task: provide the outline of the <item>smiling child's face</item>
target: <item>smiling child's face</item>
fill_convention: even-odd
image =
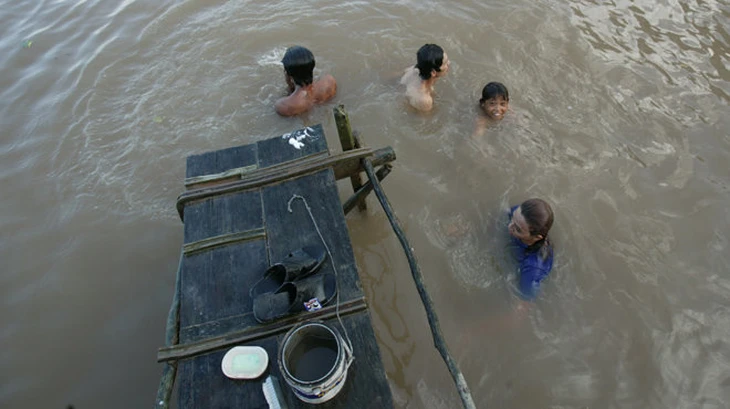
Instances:
[[[509,102],[502,96],[497,96],[484,101],[481,105],[485,113],[490,119],[495,120],[502,120],[509,107]]]

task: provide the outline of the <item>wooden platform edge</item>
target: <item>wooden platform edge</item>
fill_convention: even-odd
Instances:
[[[321,319],[330,319],[338,315],[343,316],[359,312],[367,309],[366,297],[360,297],[338,305],[331,305],[314,312],[303,314],[299,314],[266,326],[258,326],[216,337],[210,338],[187,344],[180,344],[158,348],[157,361],[162,362],[174,361],[203,354],[222,348],[279,334],[287,331],[302,320]]]
[[[176,205],[180,218],[184,221],[184,208],[187,203],[213,196],[246,190],[280,182],[284,180],[311,173],[327,168],[332,167],[337,180],[365,171],[361,163],[361,159],[369,158],[374,167],[395,161],[396,157],[394,150],[390,147],[375,150],[368,148],[355,149],[345,152],[325,157],[314,155],[303,160],[292,161],[285,166],[278,166],[259,169],[246,174],[245,178],[238,181],[223,183],[213,186],[196,189],[185,192],[179,196]]]

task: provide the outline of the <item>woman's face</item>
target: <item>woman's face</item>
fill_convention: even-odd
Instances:
[[[514,212],[511,220],[508,226],[508,230],[511,235],[521,241],[528,246],[533,244],[543,237],[540,235],[532,236],[529,230],[529,226],[523,216],[520,205]]]
[[[501,120],[506,113],[509,107],[509,102],[502,96],[496,96],[496,97],[485,100],[481,105],[485,113],[490,119],[495,120]]]

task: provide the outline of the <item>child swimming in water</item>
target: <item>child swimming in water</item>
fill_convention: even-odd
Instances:
[[[539,290],[541,282],[549,275],[553,265],[553,248],[548,237],[548,233],[553,223],[554,218],[552,209],[548,203],[541,199],[534,198],[528,200],[517,206],[512,207],[509,214],[510,221],[508,225],[508,230],[515,248],[515,254],[519,267],[519,280],[518,287],[520,296],[527,301],[535,298]]]
[[[312,76],[315,65],[315,59],[311,51],[301,46],[294,46],[287,49],[282,61],[285,72],[285,79],[288,89],[288,96],[280,99],[275,103],[275,111],[282,116],[292,116],[301,114],[310,110],[314,105],[323,103],[333,98],[336,93],[337,85],[333,76],[328,74],[315,81]]]
[[[419,111],[425,112],[430,111],[433,107],[433,86],[438,79],[446,75],[449,69],[450,63],[448,56],[441,47],[435,44],[426,44],[417,51],[417,62],[415,66],[408,67],[405,71],[401,79],[401,84],[406,86],[406,96],[409,104]]]
[[[482,89],[482,96],[479,103],[481,114],[477,117],[473,136],[479,136],[483,134],[489,124],[494,122],[501,121],[509,109],[509,93],[505,85],[499,82],[490,82]]]

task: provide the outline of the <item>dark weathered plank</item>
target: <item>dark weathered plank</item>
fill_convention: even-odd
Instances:
[[[191,243],[226,234],[236,233],[263,228],[263,211],[259,191],[249,191],[225,195],[221,195],[192,203],[186,206],[185,211],[186,218],[184,226],[184,243]]]
[[[320,152],[326,152],[328,149],[322,126],[318,124],[307,128],[297,130],[279,137],[272,138],[257,142],[258,160],[258,164],[259,168],[263,168],[280,163],[311,155]],[[299,145],[295,146],[288,141],[293,138],[299,140]]]
[[[210,237],[196,242],[186,243],[183,247],[183,254],[188,255],[209,250],[216,247],[233,244],[239,242],[261,239],[265,239],[265,231],[262,227],[258,229],[248,230],[243,232],[231,233]]]
[[[186,335],[187,327],[204,325],[209,322],[227,319],[243,321],[252,310],[252,301],[249,295],[249,287],[262,275],[268,267],[267,255],[264,240],[257,240],[224,246],[187,256],[184,261],[182,271],[180,318],[181,330],[181,342],[189,342]],[[228,332],[228,327],[220,330]],[[248,320],[253,323],[253,316]],[[209,332],[205,335],[213,335]]]
[[[202,354],[178,361],[179,408],[267,408],[261,389],[262,378],[256,381],[234,381],[223,376],[220,365],[225,350],[216,349],[231,346],[231,334],[248,337],[252,334],[270,334],[249,344],[263,346],[270,353],[270,371],[278,375],[277,357],[278,345],[284,335],[280,329],[293,318],[270,324],[258,324],[252,315],[253,302],[248,294],[250,288],[269,267],[294,249],[313,244],[320,244],[321,240],[302,200],[292,201],[292,214],[286,209],[289,201],[295,193],[305,198],[332,254],[322,267],[321,272],[334,272],[333,265],[337,266],[341,303],[363,297],[349,236],[337,190],[335,173],[329,168],[297,173],[288,179],[264,178],[264,183],[250,185],[244,190],[220,191],[217,186],[210,196],[192,197],[178,201],[180,213],[185,212],[185,242],[189,251],[183,256],[180,291],[180,343],[197,347]],[[187,172],[188,178],[225,172],[230,169],[253,165],[258,169],[249,176],[283,173],[292,165],[282,163],[301,159],[297,163],[318,159],[314,155],[327,153],[327,145],[320,125],[307,129],[307,136],[297,141],[305,145],[289,144],[289,138],[278,137],[242,147],[207,153],[189,158]],[[355,348],[356,361],[350,369],[346,386],[333,401],[319,406],[325,408],[392,408],[392,398],[367,310],[342,316]],[[282,384],[290,408],[312,407],[297,400],[286,385]],[[360,160],[352,160],[351,168],[345,171],[354,171]],[[387,153],[385,162],[394,159],[394,154]],[[248,234],[263,229],[265,235]],[[198,192],[210,190],[202,187]]]
[[[288,162],[281,166],[271,166],[248,173],[242,180],[225,179],[209,184],[205,184],[185,192],[179,196],[176,205],[180,217],[184,220],[184,209],[188,204],[214,196],[249,190],[280,182],[324,169],[333,168],[336,179],[348,177],[362,170],[361,160],[370,156],[373,166],[389,163],[395,159],[395,152],[389,147],[376,150],[365,148],[352,150],[331,156],[316,154]]]
[[[241,146],[199,154],[189,156],[187,159],[186,172],[186,178],[190,178],[200,176],[224,172],[231,169],[257,164],[257,147],[255,143],[249,145]]]
[[[306,199],[318,226],[332,255],[333,260],[327,259],[320,271],[334,273],[333,262],[337,266],[337,270],[341,301],[362,296],[357,270],[344,216],[337,192],[335,179],[331,170],[324,170],[315,174],[302,177],[276,185],[263,188],[262,195],[269,253],[272,261],[280,259],[293,250],[312,244],[322,245],[322,242],[308,212],[304,202],[300,199],[293,200],[291,204],[292,210],[289,214],[287,207],[290,199],[295,195],[299,195]]]
[[[221,348],[234,346],[238,344],[252,342],[263,338],[267,338],[287,331],[301,321],[318,319],[325,320],[335,317],[338,313],[341,316],[357,313],[368,308],[364,297],[340,303],[327,305],[316,311],[293,315],[273,323],[254,326],[249,326],[242,330],[229,333],[219,336],[210,337],[200,341],[160,348],[158,352],[158,362],[173,361],[211,352]]]
[[[233,380],[225,377],[221,369],[221,361],[227,350],[218,351],[189,360],[180,361],[179,366],[180,391],[179,402],[181,408],[268,408],[262,390],[262,384],[267,374],[274,374],[280,381],[285,400],[290,409],[315,407],[297,399],[279,371],[277,360],[279,345],[285,334],[269,338],[249,344],[263,347],[269,355],[269,368],[265,375],[255,380]],[[315,406],[322,409],[344,408],[373,409],[389,408],[393,406],[392,398],[382,365],[368,313],[363,312],[341,318],[353,344],[355,360],[349,369],[345,385],[338,395],[328,402]],[[336,319],[325,321],[342,332]]]

